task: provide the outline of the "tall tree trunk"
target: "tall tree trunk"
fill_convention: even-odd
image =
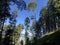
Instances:
[[[60,29],[60,12],[58,15],[58,26]]]

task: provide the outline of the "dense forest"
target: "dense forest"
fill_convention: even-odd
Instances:
[[[26,2],[23,0],[0,0],[0,45],[21,45],[19,44],[24,45],[60,45],[59,41],[60,43],[60,0],[48,0],[47,2],[47,6],[44,6],[42,7],[40,12],[39,13],[39,18],[40,19],[36,20],[35,14],[31,15],[30,17],[26,17],[24,21],[24,25],[22,24],[20,24],[16,25],[17,21],[17,19],[16,19],[18,16],[17,12],[19,11],[15,9],[14,9],[12,13],[8,12],[10,11],[10,4],[11,6],[13,2],[13,5],[16,4],[18,9],[22,11],[25,10],[31,11],[34,12],[37,6],[37,3],[33,1],[29,2],[27,6]],[[20,35],[20,34],[23,29],[25,29],[25,43],[22,39],[21,42],[18,43],[18,42]],[[28,30],[31,30],[29,31],[33,34],[32,35],[31,39],[29,39],[28,34]],[[5,24],[7,19],[9,19],[9,24]],[[30,26],[30,22],[32,21],[32,23]]]

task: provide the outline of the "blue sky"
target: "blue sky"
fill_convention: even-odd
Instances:
[[[35,10],[34,13],[32,11],[24,10],[23,11],[18,10],[18,13],[17,14],[18,16],[17,16],[17,24],[21,23],[20,24],[24,24],[24,21],[26,17],[28,16],[28,17],[32,15],[36,14],[36,18],[38,20],[39,19],[40,10],[41,10],[42,6],[46,6],[47,5],[47,0],[35,0],[36,3],[37,3],[37,8]],[[17,9],[17,6],[16,5],[12,5],[10,7],[11,9],[10,12],[12,12],[14,10],[15,7]],[[28,5],[29,2],[33,0],[24,0],[26,3]],[[9,23],[9,20],[8,19],[6,23],[8,24]],[[22,34],[24,34],[25,30],[22,31]],[[30,35],[32,35],[29,33]],[[30,32],[30,31],[29,32]]]
[[[29,17],[30,16],[34,14],[37,14],[36,15],[36,19],[40,18],[39,17],[39,13],[42,7],[42,6],[46,6],[47,4],[47,0],[35,0],[35,1],[37,4],[37,8],[36,8],[34,13],[32,11],[24,10],[22,11],[18,10],[17,16],[18,14],[17,20],[17,24],[22,23],[20,24],[24,24],[24,21],[27,16]],[[14,6],[12,5],[9,7],[11,8],[10,12],[12,12],[14,9],[15,7],[17,10],[17,6],[15,4]],[[33,0],[23,0],[26,2],[27,6],[29,2]],[[8,22],[9,21],[5,22],[8,23]]]

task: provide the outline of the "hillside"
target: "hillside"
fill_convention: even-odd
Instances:
[[[43,37],[38,40],[37,45],[60,45],[60,30],[57,31],[49,35],[47,35]]]

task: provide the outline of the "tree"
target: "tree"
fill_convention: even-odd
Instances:
[[[51,24],[52,29],[54,29],[55,31],[56,27],[56,26],[58,22],[58,27],[60,27],[59,24],[60,24],[58,20],[59,20],[59,16],[60,12],[59,10],[60,10],[59,6],[60,8],[60,5],[59,0],[50,0],[52,1],[49,0],[48,3],[48,11],[50,16]]]
[[[33,21],[31,27],[30,25],[30,30],[34,39],[35,36],[35,33],[36,29],[35,31],[36,27],[36,21]]]
[[[16,27],[16,31],[20,34],[22,30],[24,27],[22,24],[18,24]]]
[[[26,45],[28,41],[27,40],[28,36],[27,38],[28,33],[27,32],[29,25],[30,21],[29,17],[26,17],[25,20],[25,24],[26,28],[25,29],[25,33],[26,43]]]
[[[0,22],[1,26],[0,24],[0,30],[3,30],[4,23],[7,18],[10,17],[11,17],[11,15],[9,11],[10,9],[9,5],[12,4],[9,2],[14,2],[12,3],[17,4],[17,6],[21,9],[26,9],[26,5],[24,1],[22,0],[17,1],[19,0],[0,0]],[[0,31],[0,36],[1,34],[0,38],[1,40],[2,36],[2,31]],[[0,39],[0,43],[1,45],[1,41]]]
[[[17,13],[16,13],[18,11],[15,10],[12,13],[11,17],[10,17],[10,22],[9,22],[10,24],[9,24],[9,29],[7,30],[6,36],[5,36],[5,39],[8,38],[8,40],[5,40],[5,41],[9,41],[5,43],[5,45],[9,44],[8,45],[14,45],[16,43],[14,42],[15,40],[14,39],[16,39],[14,38],[14,33],[15,33],[14,31],[16,26],[16,17],[17,17]],[[9,36],[8,36],[9,35]],[[8,36],[8,37],[7,36]]]
[[[28,6],[28,10],[30,10],[34,11],[35,10],[37,5],[36,2],[29,2]]]
[[[24,28],[22,24],[18,24],[17,26],[16,24],[15,33],[15,43],[16,45],[18,41],[22,30]]]
[[[60,27],[60,0],[56,0],[55,2],[53,1],[55,4],[54,3],[55,9],[55,14],[57,19],[58,19],[57,23],[58,21],[58,27]]]
[[[47,17],[46,11],[47,13],[47,8],[46,7],[42,7],[40,14],[41,16],[41,27],[43,30],[43,34],[45,34],[47,32],[46,27],[47,27],[46,24],[46,17],[47,19],[46,15]]]
[[[9,25],[4,24],[3,30],[4,28],[5,32],[7,30]]]
[[[20,45],[23,45],[23,40],[22,39],[20,43],[22,44]]]
[[[33,26],[30,26],[30,30],[32,34],[32,39],[35,35],[34,34],[34,31]],[[33,24],[34,24],[34,23],[33,22]]]

